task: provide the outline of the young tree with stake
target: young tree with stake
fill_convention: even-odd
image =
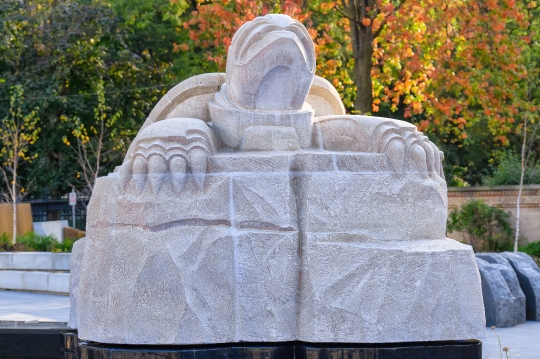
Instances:
[[[83,189],[82,193],[87,196],[91,196],[94,187],[95,181],[100,175],[103,169],[107,167],[118,154],[119,147],[123,144],[119,137],[119,131],[114,127],[123,113],[119,109],[111,115],[106,102],[103,80],[99,80],[96,87],[97,105],[94,109],[94,116],[91,123],[85,125],[80,118],[70,118],[62,116],[61,121],[70,123],[74,126],[72,133],[76,147],[73,145],[67,135],[63,137],[63,142],[72,148],[74,157],[81,170],[80,175]]]
[[[38,156],[30,154],[30,146],[34,144],[38,137],[40,129],[37,125],[39,121],[37,114],[37,108],[26,114],[23,113],[24,92],[22,87],[18,85],[11,88],[9,115],[3,119],[0,125],[0,141],[2,145],[0,152],[2,163],[0,169],[7,188],[8,196],[5,198],[13,204],[13,244],[16,244],[17,228],[17,203],[20,193],[25,190],[20,184],[17,174],[18,167],[25,161],[29,162]]]

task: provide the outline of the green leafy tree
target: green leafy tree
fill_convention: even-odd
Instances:
[[[31,145],[35,144],[40,130],[38,126],[39,118],[37,115],[37,108],[28,112],[24,111],[24,92],[21,86],[16,86],[11,89],[11,93],[9,105],[9,116],[3,118],[0,124],[0,142],[2,146],[0,150],[2,165],[0,169],[9,194],[6,198],[13,204],[13,227],[12,238],[14,245],[17,237],[17,203],[21,193],[27,191],[21,184],[18,174],[18,167],[25,161],[30,162],[37,157],[38,153],[32,153],[30,150]]]
[[[190,64],[189,58],[196,58],[196,54],[191,53],[184,56],[174,51],[179,45],[189,41],[187,31],[179,31],[186,17],[186,12],[195,6],[188,0],[151,0],[122,0],[108,1],[98,0],[93,4],[105,3],[110,6],[114,13],[122,19],[123,26],[126,30],[126,41],[131,49],[139,54],[148,54],[162,66],[167,76],[167,82],[182,80],[189,76],[201,66],[200,62],[192,59]]]
[[[482,183],[488,186],[515,185],[519,185],[520,183],[522,169],[520,156],[512,151],[508,151],[501,154],[500,158],[498,159],[498,163],[493,172],[492,175],[484,177]],[[531,156],[523,173],[523,184],[540,184],[540,165]]]
[[[73,149],[65,145],[63,137],[76,144],[73,132],[76,128],[84,128],[91,133],[96,124],[94,109],[102,107],[109,116],[120,113],[114,125],[115,136],[104,137],[104,148],[113,148],[114,154],[109,160],[101,163],[99,173],[111,171],[118,165],[130,142],[155,104],[171,85],[164,76],[165,65],[153,58],[149,52],[139,52],[130,46],[128,30],[119,17],[104,3],[85,4],[70,0],[38,0],[23,2],[16,0],[0,1],[0,100],[8,98],[10,86],[21,85],[26,89],[26,107],[38,107],[42,131],[41,140],[35,145],[39,157],[32,166],[23,168],[25,176],[37,179],[34,194],[48,193],[54,197],[59,197],[76,185],[79,189],[86,188],[80,166],[73,165]],[[5,109],[0,105],[0,118],[5,115]],[[89,158],[90,163],[96,163],[96,158]],[[100,103],[100,92],[105,101]]]

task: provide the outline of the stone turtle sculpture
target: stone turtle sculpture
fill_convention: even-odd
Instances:
[[[314,45],[302,24],[284,15],[266,15],[244,24],[236,33],[229,48],[226,72],[192,77],[170,90],[156,105],[133,142],[121,166],[114,173],[98,179],[89,206],[86,244],[76,247],[83,260],[71,266],[77,280],[70,289],[78,310],[71,315],[70,326],[77,327],[80,339],[106,343],[143,344],[190,344],[250,341],[375,342],[432,341],[479,338],[485,336],[485,321],[480,280],[472,248],[446,238],[447,194],[441,165],[442,153],[411,124],[393,119],[347,115],[338,94],[329,82],[315,75]]]

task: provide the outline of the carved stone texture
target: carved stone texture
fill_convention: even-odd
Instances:
[[[242,144],[249,140],[251,134],[246,130],[256,128],[259,134],[270,138],[274,137],[273,128],[286,129],[290,129],[296,133],[296,140],[294,145],[287,146],[286,150],[295,150],[300,147],[305,148],[311,147],[312,141],[312,126],[313,110],[307,106],[305,109],[285,111],[249,111],[236,107],[228,100],[224,91],[227,85],[223,85],[222,91],[216,94],[213,102],[209,103],[210,112],[213,119],[212,123],[212,127],[223,143],[224,147],[240,150],[248,151],[259,150],[278,150],[272,146],[269,147],[262,142],[260,147],[254,146],[250,146],[246,148],[242,148]]]
[[[300,194],[297,200],[302,209],[301,221],[306,232],[321,233],[329,233],[339,241],[349,241],[345,238],[338,240],[339,236],[347,237],[351,233],[360,241],[404,241],[422,239],[445,239],[446,219],[446,187],[443,181],[425,181],[418,175],[411,178],[397,176],[393,174],[361,174],[353,172],[332,172],[326,173],[300,174],[296,181]]]
[[[319,148],[334,151],[351,151],[385,153],[389,160],[393,170],[397,172],[412,171],[418,172],[425,178],[429,176],[438,176],[445,178],[441,163],[443,156],[441,151],[411,124],[403,121],[367,116],[333,115],[315,118],[314,141]]]
[[[493,267],[499,270],[506,282],[510,291],[516,300],[515,308],[516,310],[516,321],[515,325],[523,323],[526,321],[526,298],[520,286],[518,278],[514,269],[507,259],[502,256],[498,253],[477,253],[476,257],[484,260],[489,263]]]
[[[226,147],[247,151],[260,150],[294,150],[311,147],[311,121],[314,111],[310,105],[304,105],[313,81],[315,66],[315,54],[313,44],[307,31],[302,24],[285,15],[267,15],[255,19],[241,27],[234,36],[227,56],[226,82],[209,106],[214,128]],[[341,110],[332,86],[319,79],[312,92],[318,94],[319,99],[313,99],[320,111],[332,112]],[[254,137],[276,138],[276,134],[283,138],[282,142],[270,141],[255,141]],[[277,134],[274,126],[282,128]]]
[[[166,179],[170,179],[174,189],[178,192],[182,191],[185,183],[188,169],[190,170],[192,177],[199,188],[204,185],[207,163],[207,157],[215,152],[219,142],[210,128],[201,120],[189,118],[178,119],[174,118],[161,121],[148,126],[140,132],[134,142],[132,154],[128,156],[118,171],[122,179],[124,188],[133,179],[139,192],[143,192],[148,181],[155,195],[159,193]]]
[[[525,253],[519,252],[504,252],[500,254],[509,261],[516,273],[521,287],[526,297],[526,316],[528,320],[540,321],[540,270],[532,258]]]
[[[430,341],[477,337],[483,336],[485,330],[484,313],[477,269],[469,247],[449,239],[393,242],[366,242],[352,234],[306,234],[302,250],[302,275],[300,291],[298,330],[298,339],[313,342],[395,342],[425,340]]]
[[[244,24],[233,38],[228,57],[226,84],[221,73],[187,80],[161,100],[133,142],[123,164],[114,173],[98,179],[88,208],[86,248],[79,269],[79,283],[73,292],[78,308],[74,321],[81,339],[105,343],[144,344],[186,344],[287,341],[376,343],[381,342],[456,340],[485,337],[485,321],[480,280],[472,248],[446,238],[447,193],[441,165],[442,153],[410,123],[382,118],[346,115],[338,94],[328,81],[314,77],[315,60],[313,46],[306,29],[298,22],[282,15],[268,15]]]
[[[241,27],[234,35],[228,51],[226,71],[227,81],[226,94],[233,104],[240,108],[248,110],[297,110],[301,109],[308,94],[313,79],[315,68],[315,50],[309,34],[303,24],[285,15],[271,14],[263,17],[259,17]]]
[[[482,292],[484,301],[484,305],[486,317],[486,325],[500,327],[512,327],[520,323],[517,317],[520,307],[520,302],[511,292],[506,281],[497,267],[478,257],[476,259],[482,282]]]
[[[141,128],[140,133],[147,127],[154,123],[170,118],[196,118],[206,122],[212,121],[208,109],[208,103],[220,89],[225,80],[225,73],[210,73],[194,76],[180,83],[171,89],[156,105],[151,112]],[[137,138],[136,138],[128,150],[126,158],[131,158]]]
[[[78,326],[77,320],[78,306],[78,293],[81,270],[81,266],[83,261],[84,253],[87,240],[86,238],[81,238],[73,244],[71,259],[70,272],[70,310],[69,321],[68,326],[72,328],[77,328]]]
[[[140,193],[134,180],[125,185],[119,173],[98,179],[89,208],[87,235],[91,240],[87,246],[79,292],[79,337],[99,342],[139,344],[184,344],[244,341],[286,341],[290,340],[356,342],[439,340],[480,337],[484,334],[483,310],[478,276],[470,247],[445,239],[446,193],[443,180],[424,179],[417,173],[406,176],[394,174],[382,154],[340,154],[313,150],[268,155],[253,153],[217,153],[211,159],[203,188],[199,189],[195,181],[187,181],[182,192],[178,195],[170,177],[157,195],[148,187]],[[374,155],[381,160],[377,166]]]
[[[330,83],[330,82],[323,78],[315,75],[306,101],[313,109],[315,111],[314,116],[317,117],[335,115],[346,115],[345,109],[338,92]]]

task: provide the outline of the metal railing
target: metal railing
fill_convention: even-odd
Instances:
[[[38,222],[60,220],[68,220],[70,226],[73,226],[72,219],[72,208],[67,200],[61,199],[63,200],[39,200],[26,202],[31,204],[32,217],[34,222]],[[79,200],[75,208],[75,228],[86,230],[86,208],[89,200]]]

